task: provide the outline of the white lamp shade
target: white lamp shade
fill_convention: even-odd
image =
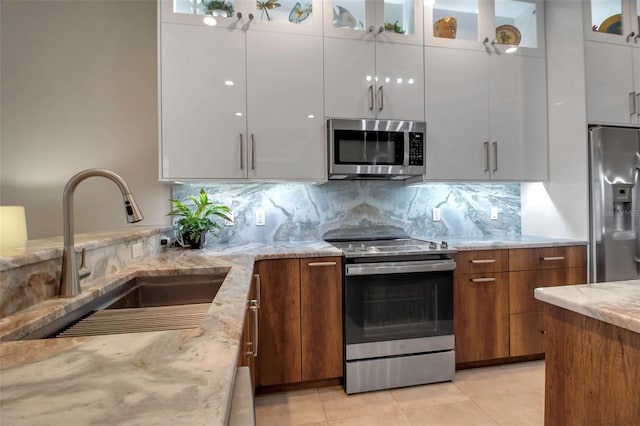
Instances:
[[[22,245],[27,241],[27,232],[25,210],[24,206],[0,206],[0,249],[14,247]]]

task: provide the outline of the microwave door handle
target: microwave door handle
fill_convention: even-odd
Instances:
[[[409,166],[410,154],[410,137],[408,132],[404,132],[403,134],[404,144],[404,148],[403,165],[405,166]]]

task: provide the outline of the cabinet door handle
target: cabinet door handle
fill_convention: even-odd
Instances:
[[[470,280],[476,283],[481,283],[492,282],[496,281],[496,278],[474,278]]]
[[[307,266],[312,267],[316,267],[333,266],[337,265],[337,262],[333,261],[328,261],[324,262],[311,262],[307,264]]]
[[[375,29],[373,25],[370,25],[368,28],[368,32],[374,32]]]
[[[381,33],[385,31],[384,26],[380,26],[378,32],[379,33]]]
[[[494,259],[478,259],[474,260],[471,260],[471,263],[476,264],[487,264],[494,263],[497,261]]]
[[[633,31],[627,35],[626,38],[626,42],[630,42],[631,39],[635,39],[634,38],[636,34]]]
[[[380,86],[378,90],[379,98],[379,111],[382,111],[384,107],[384,101],[383,90],[383,86]]]
[[[261,302],[261,278],[259,274],[254,274],[254,276],[256,287],[256,294],[257,307],[260,308]]]
[[[493,142],[494,160],[494,165],[493,172],[497,172],[498,170],[498,142],[496,141]]]
[[[637,92],[636,95],[636,112],[639,117],[640,115],[640,92]]]
[[[259,349],[258,338],[259,334],[258,332],[259,328],[258,311],[257,300],[253,300],[249,303],[253,304],[248,308],[251,310],[253,317],[253,350],[252,350],[254,358],[258,356],[258,347]]]
[[[243,146],[244,146],[243,138],[243,134],[241,133],[239,138],[240,146],[240,169],[243,170],[244,168],[244,150]]]
[[[629,107],[630,115],[635,115],[637,111],[636,110],[636,92],[630,92],[629,95]]]
[[[254,134],[251,134],[251,138],[252,148],[251,157],[252,161],[251,168],[253,170],[255,170],[256,158],[256,147],[255,138]]]
[[[369,109],[372,110],[374,109],[374,90],[373,85],[371,85],[369,86],[370,104]]]
[[[542,257],[541,260],[546,261],[556,261],[565,260],[565,257],[563,256],[557,256],[553,257]]]
[[[484,172],[487,173],[489,172],[489,160],[490,162],[489,153],[489,141],[485,141],[484,143],[485,155],[485,163]]]

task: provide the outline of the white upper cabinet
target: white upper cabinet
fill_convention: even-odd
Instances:
[[[503,53],[507,51],[512,54],[544,57],[545,53],[543,4],[541,0],[429,0],[425,2],[424,15],[425,44],[431,46],[480,50],[490,53]]]
[[[242,178],[246,177],[246,148],[242,139],[246,129],[245,37],[243,33],[214,30],[208,27],[177,24],[161,24],[160,99],[161,116],[160,137],[160,179],[205,179],[213,177]],[[220,45],[225,46],[225,59],[221,62],[212,52]]]
[[[161,111],[160,166],[162,180],[236,180],[240,179],[326,181],[326,161],[324,133],[322,54],[322,38],[317,36],[255,31],[240,31],[196,25],[161,23],[160,107]]]
[[[307,34],[322,35],[322,0],[267,0],[263,1],[249,0],[160,0],[162,22],[193,24],[201,23],[206,16],[212,16],[217,26],[231,29],[269,31],[282,33]]]
[[[548,180],[548,142],[547,127],[546,64],[544,59],[533,57],[523,57],[516,61],[511,60],[507,55],[494,56],[489,63],[489,91],[490,95],[489,114],[491,174],[492,179],[505,180]]]
[[[587,103],[587,115],[589,123],[600,124],[640,125],[640,0],[592,0],[583,4],[585,21],[586,53]]]
[[[330,37],[348,38],[362,40],[369,40],[422,45],[423,41],[423,0],[324,0],[324,35]]]
[[[521,57],[516,60],[506,54],[489,57],[483,52],[468,50],[454,50],[435,47],[425,47],[426,116],[427,126],[427,180],[546,180],[548,176],[547,149],[546,78],[544,58],[530,57]]]
[[[490,178],[490,168],[488,156],[489,127],[489,69],[486,55],[482,52],[425,47],[425,82],[427,93],[426,101],[427,141],[426,157],[427,161],[426,178],[432,180],[481,180]]]
[[[247,32],[247,72],[248,108],[247,132],[249,144],[248,177],[258,179],[283,179],[326,180],[326,144],[324,137],[322,50],[322,37],[313,36]]]
[[[588,41],[586,45],[587,112],[588,122],[594,124],[618,124],[622,125],[639,124],[640,82],[640,65],[637,59],[640,50],[626,46]],[[634,65],[634,56],[636,60]]]
[[[640,45],[640,0],[586,0],[584,5],[585,33],[585,37],[589,40],[623,45],[636,46]]]
[[[424,121],[424,94],[423,47],[415,45],[384,43],[348,39],[324,38],[324,78],[325,116],[335,118],[374,118]]]

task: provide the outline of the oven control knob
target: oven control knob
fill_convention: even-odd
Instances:
[[[429,249],[430,249],[434,250],[438,248],[438,247],[437,243],[433,242],[430,242],[429,245]]]
[[[360,250],[364,252],[365,250],[366,252],[366,247],[364,243],[363,242],[360,246]]]
[[[446,241],[442,241],[440,245],[441,248],[443,249],[447,249],[448,247],[448,243]]]
[[[353,244],[349,243],[346,249],[348,252],[352,252],[354,249]]]

